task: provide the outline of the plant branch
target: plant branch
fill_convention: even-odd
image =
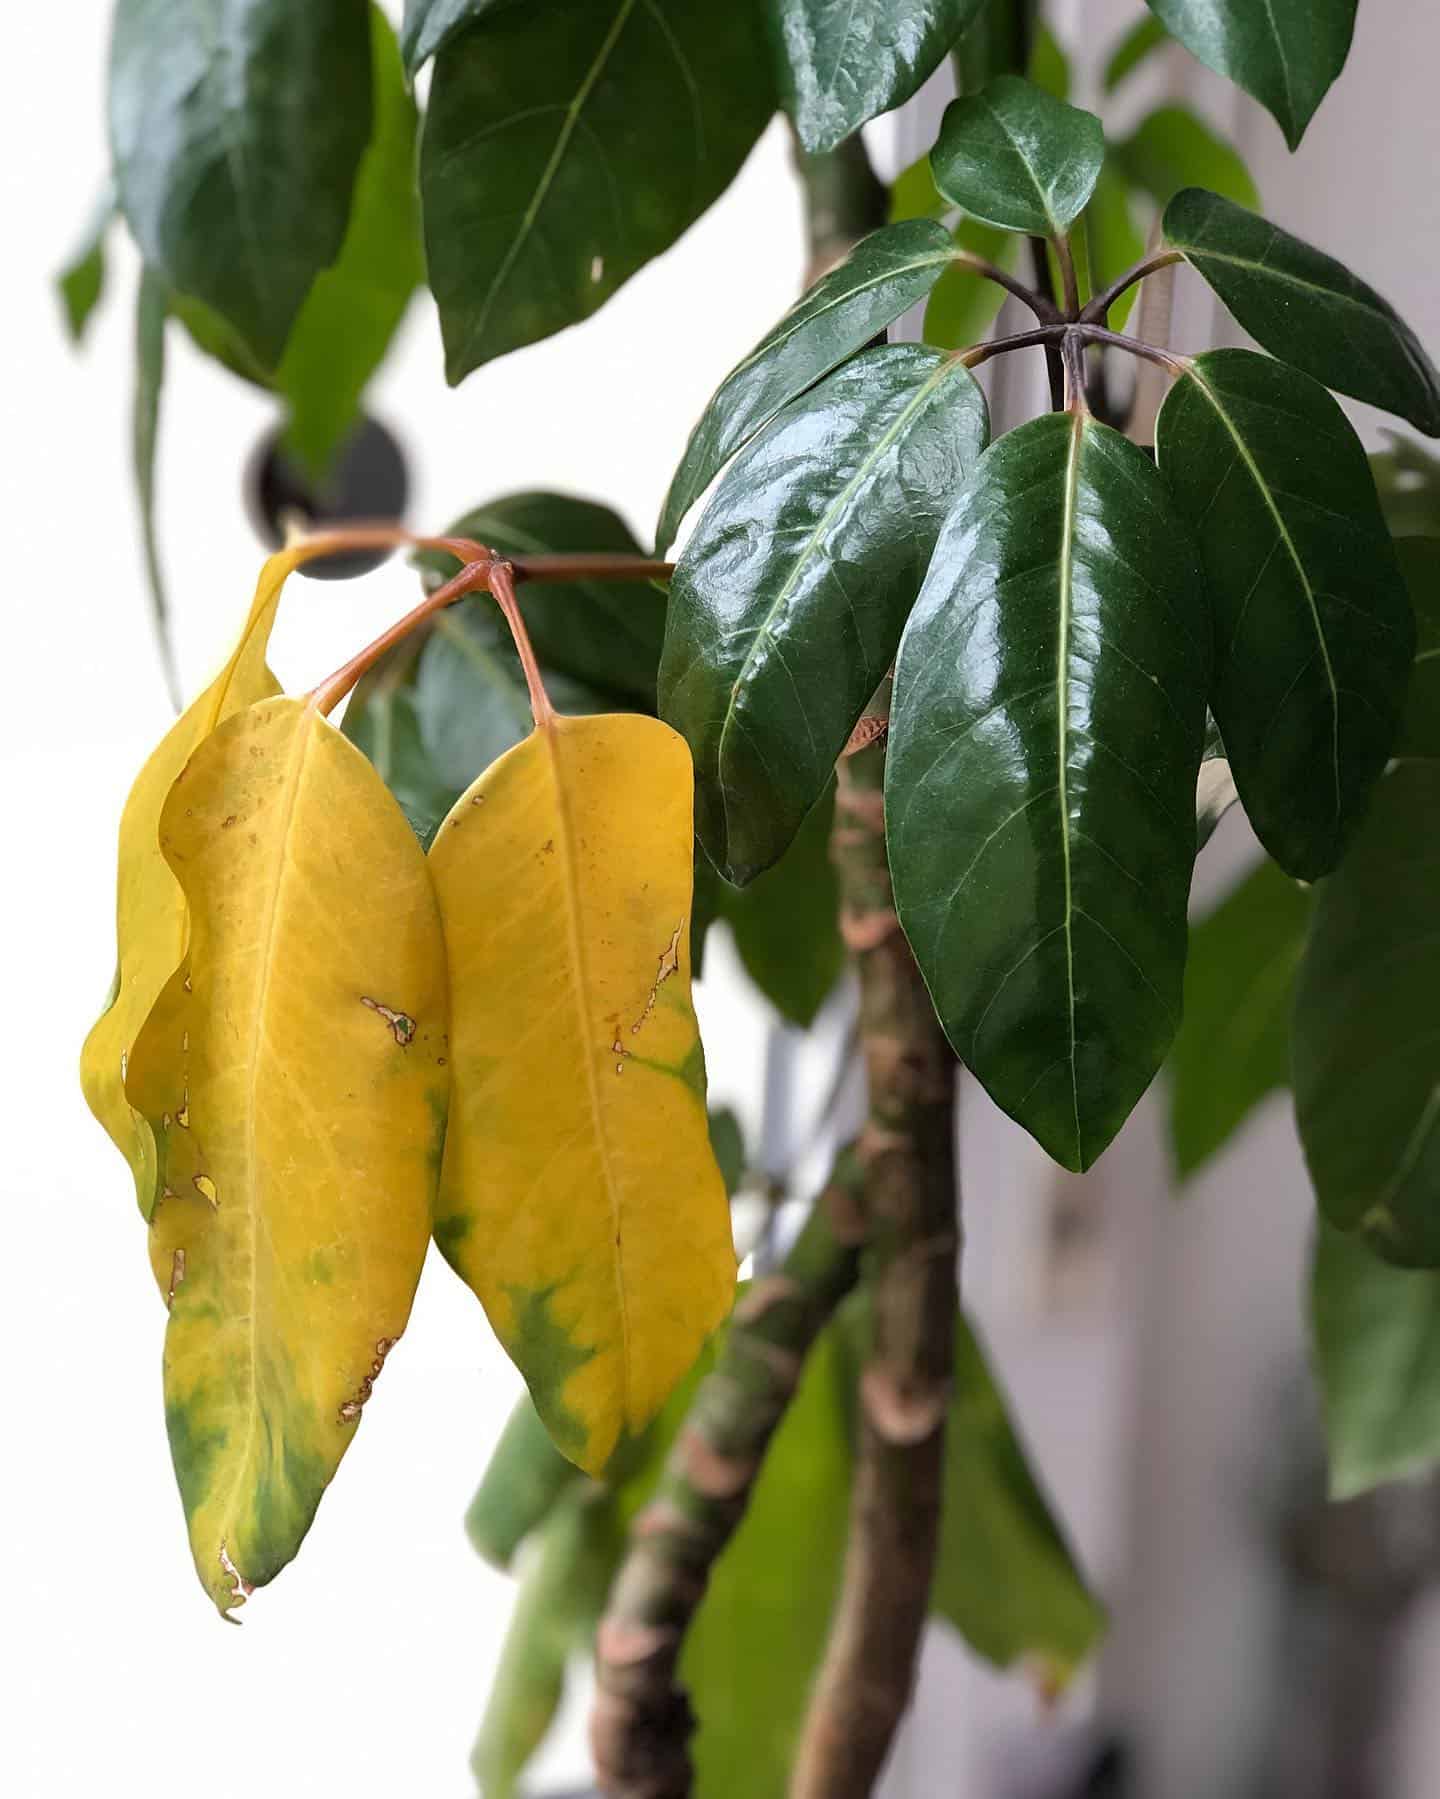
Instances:
[[[1048,241],[1042,237],[1031,237],[1029,242],[1036,289],[1051,307],[1058,312],[1054,287],[1048,256]],[[1057,341],[1046,346],[1046,357],[1052,409],[1061,410],[1064,403],[1064,378],[1062,357]]]
[[[1044,346],[1049,355],[1053,349],[1058,355],[1060,345],[1069,327],[1062,322],[997,339],[988,340],[957,353],[958,359],[972,369],[997,356],[1029,347]]]
[[[739,1302],[715,1367],[701,1384],[653,1498],[631,1527],[630,1543],[596,1638],[598,1693],[591,1719],[591,1740],[602,1789],[623,1799],[678,1799],[689,1793],[693,1773],[687,1748],[695,1720],[677,1672],[683,1640],[705,1593],[711,1569],[741,1521],[771,1438],[798,1386],[804,1359],[816,1336],[856,1280],[862,1224],[858,1198],[861,1171],[853,1151],[845,1151],[779,1272],[756,1282]]]
[[[1054,304],[999,266],[979,255],[968,251],[956,251],[952,259],[955,264],[994,282],[1025,303],[1044,326],[1061,322],[1062,315]]]
[[[484,556],[466,564],[456,576],[429,595],[311,692],[308,703],[326,717],[369,670],[390,650],[430,617],[466,594],[488,588],[494,561],[486,551]]]
[[[870,1112],[860,1144],[874,1337],[860,1383],[860,1434],[843,1590],[793,1774],[790,1799],[861,1799],[870,1794],[910,1697],[937,1552],[943,1485],[944,1428],[953,1363],[958,1234],[954,1122],[956,1064],[896,917],[885,846],[883,803],[884,749],[878,743],[840,763],[832,853],[840,877],[843,935],[856,955],[861,987],[861,1031],[868,1077]]]
[[[555,716],[515,593],[513,566],[507,561],[497,560],[489,563],[487,585],[509,628],[525,676],[534,722],[538,729],[548,728]]]
[[[1165,350],[1130,335],[1114,332],[1096,325],[1083,324],[1072,327],[1071,334],[1075,340],[1087,344],[1097,344],[1115,348],[1163,367],[1174,376],[1184,375],[1191,366],[1191,359]]]
[[[1161,250],[1147,256],[1135,264],[1108,287],[1089,301],[1079,314],[1079,322],[1086,324],[1103,324],[1112,306],[1128,289],[1155,272],[1185,260],[1180,252],[1172,250]]]
[[[1077,319],[1080,310],[1079,291],[1073,255],[1068,235],[1061,234],[1054,240],[1057,259],[1060,266],[1064,288],[1064,316],[1070,320]]]

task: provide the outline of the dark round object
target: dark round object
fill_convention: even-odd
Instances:
[[[285,542],[289,522],[298,517],[306,528],[317,529],[356,521],[401,520],[408,502],[409,480],[404,454],[391,432],[376,420],[364,416],[340,450],[323,484],[316,484],[282,447],[283,426],[266,434],[252,456],[245,475],[245,502],[259,536],[273,550]],[[392,552],[375,550],[348,552],[315,559],[302,565],[298,573],[316,579],[344,579],[362,575],[381,565]]]

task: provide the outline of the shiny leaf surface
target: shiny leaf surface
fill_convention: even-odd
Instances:
[[[473,1547],[487,1562],[500,1569],[509,1569],[522,1542],[544,1523],[565,1493],[581,1478],[578,1467],[559,1453],[528,1396],[521,1399],[511,1413],[466,1516],[466,1532]]]
[[[699,837],[721,874],[742,885],[779,858],[824,790],[851,730],[888,669],[948,503],[983,447],[988,426],[983,397],[962,364],[916,345],[880,347],[852,361],[783,412],[731,465],[693,533],[674,575],[659,689],[662,714],[685,734],[696,759]]]
[[[1440,436],[1440,374],[1409,326],[1380,295],[1332,258],[1221,196],[1190,187],[1171,200],[1164,215],[1165,238],[1196,268],[1244,328],[1265,349],[1333,389],[1397,414],[1432,436]]]
[[[484,362],[587,318],[633,273],[672,243],[729,184],[773,110],[757,0],[717,7],[698,0],[566,0],[556,6],[493,6],[447,43],[436,59],[420,154],[429,279],[440,310],[448,376],[453,384]]]
[[[171,1306],[165,1353],[166,1422],[199,1577],[222,1612],[242,1602],[248,1586],[265,1584],[295,1555],[388,1353],[404,1328],[425,1253],[447,1100],[445,954],[424,854],[366,758],[301,700],[264,699],[225,722],[202,743],[172,787],[160,817],[160,847],[183,888],[191,922],[188,972],[173,975],[167,995],[185,1026],[170,1067],[172,1108],[190,1143],[194,1172],[186,1188],[161,1194],[153,1227],[172,1247]]]
[[[911,218],[873,233],[805,293],[746,358],[723,380],[693,431],[666,498],[657,531],[657,550],[662,555],[674,540],[684,516],[728,460],[785,406],[856,352],[930,291],[951,261],[951,234],[929,218]]]
[[[1019,77],[1000,76],[975,95],[962,96],[947,107],[931,162],[938,190],[976,219],[1004,229],[1036,235],[1063,234],[1087,204],[1104,163],[1104,133],[1099,121]]]
[[[1068,1168],[1087,1168],[1114,1136],[1163,1059],[1179,1021],[1189,883],[1196,845],[1194,806],[1210,656],[1207,608],[1191,537],[1145,454],[1094,420],[1050,414],[1005,435],[985,455],[947,522],[900,649],[892,708],[886,791],[887,835],[898,912],[952,1045],[997,1101]]]
[[[1408,589],[1417,627],[1417,646],[1406,708],[1395,750],[1396,756],[1440,759],[1440,539],[1418,538],[1397,540],[1396,550]]]
[[[480,1298],[561,1451],[592,1474],[601,1471],[618,1443],[648,1424],[730,1306],[736,1270],[724,1187],[708,1141],[701,1046],[690,996],[688,932],[692,874],[692,774],[684,742],[659,721],[633,716],[551,720],[494,764],[460,799],[429,852],[449,949],[454,1095],[435,1236],[444,1254]]]
[[[1377,785],[1368,813],[1339,869],[1319,889],[1310,943],[1301,969],[1295,1016],[1293,1074],[1300,1135],[1321,1211],[1333,1226],[1362,1235],[1376,1253],[1400,1266],[1440,1267],[1440,953],[1440,762],[1399,762]]]
[[[341,251],[357,171],[371,128],[370,27],[367,0],[197,0],[179,9],[167,0],[118,0],[112,41],[109,102],[111,139],[119,204],[148,264],[172,287],[205,303],[237,331],[264,368],[275,369],[311,284]]]
[[[1126,178],[1164,209],[1183,188],[1205,188],[1242,207],[1258,208],[1259,196],[1247,166],[1238,152],[1191,109],[1169,104],[1147,115],[1130,135],[1115,148],[1115,157]]]
[[[1357,0],[1194,0],[1146,0],[1154,14],[1198,60],[1244,89],[1272,113],[1292,150],[1297,147],[1313,115],[1344,66],[1354,30]]]
[[[1171,390],[1157,420],[1157,457],[1179,507],[1197,528],[1215,615],[1217,662],[1210,703],[1225,742],[1241,799],[1259,839],[1286,872],[1309,881],[1335,867],[1392,746],[1413,655],[1413,627],[1404,588],[1359,441],[1336,401],[1309,377],[1252,352],[1228,349],[1201,356]]]

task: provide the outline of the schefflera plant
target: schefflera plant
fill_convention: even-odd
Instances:
[[[1100,121],[1019,77],[1003,76],[950,105],[930,161],[936,189],[970,221],[1047,242],[1064,292],[1053,302],[919,218],[876,231],[812,290],[721,385],[693,434],[660,520],[662,545],[712,480],[720,478],[676,566],[660,681],[661,714],[688,738],[697,762],[699,837],[721,873],[742,884],[784,852],[892,665],[884,812],[896,909],[953,1048],[998,1103],[1067,1168],[1087,1169],[1111,1141],[1164,1060],[1180,1019],[1201,758],[1223,754],[1257,835],[1284,871],[1311,882],[1337,867],[1392,750],[1415,648],[1410,604],[1362,447],[1330,388],[1393,410],[1432,436],[1440,433],[1440,377],[1410,330],[1381,297],[1334,260],[1225,197],[1191,187],[1168,202],[1160,246],[1100,293],[1085,294],[1070,241],[1105,169]],[[1109,329],[1109,314],[1143,277],[1182,261],[1196,270],[1262,348],[1179,355]],[[1021,295],[1036,327],[953,353],[871,341],[956,266]],[[1150,359],[1171,377],[1151,457],[1091,412],[1088,360],[1103,349]],[[969,371],[993,356],[1040,345],[1063,369],[1063,406],[990,442],[984,398]]]

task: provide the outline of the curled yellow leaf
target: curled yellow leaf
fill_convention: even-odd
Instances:
[[[430,853],[449,959],[455,1082],[435,1234],[442,1251],[479,1297],[561,1451],[589,1472],[599,1473],[621,1439],[648,1424],[730,1308],[736,1274],[725,1189],[708,1141],[702,1050],[691,999],[688,943],[693,861],[693,770],[685,741],[658,720],[627,716],[551,717],[476,780],[442,825]]]

